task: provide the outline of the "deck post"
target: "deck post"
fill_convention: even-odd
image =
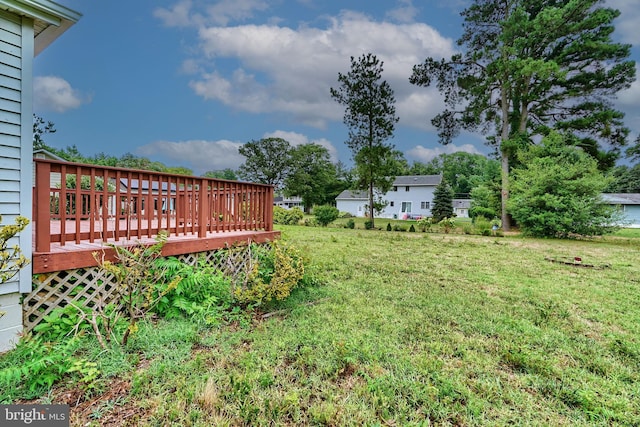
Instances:
[[[36,252],[45,252],[50,250],[51,227],[50,184],[50,177],[51,165],[47,163],[36,162],[35,193],[35,201],[36,207],[34,228],[36,237]],[[63,201],[59,200],[60,205]]]
[[[270,186],[267,191],[266,195],[265,214],[265,231],[273,231],[273,214],[274,192],[274,187]]]
[[[209,180],[205,178],[200,180],[199,188],[198,217],[198,236],[202,238],[207,236],[208,223],[210,219],[208,197],[208,186]]]

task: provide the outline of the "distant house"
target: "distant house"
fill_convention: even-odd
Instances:
[[[62,161],[66,161],[66,160],[47,150],[43,149],[33,150],[33,159],[44,159]],[[50,184],[51,188],[60,188],[61,184],[61,178],[60,174],[51,174],[51,180]],[[35,186],[35,167],[33,167],[32,176],[32,186]]]
[[[435,189],[442,180],[442,175],[424,175],[420,176],[397,176],[391,189],[388,193],[378,195],[388,204],[378,216],[382,218],[392,218],[405,219],[431,216],[431,209],[433,205],[433,198]],[[349,213],[354,216],[362,217],[367,215],[368,196],[366,192],[354,192],[346,190],[336,197],[336,205],[339,211]]]
[[[623,220],[623,226],[633,228],[640,228],[640,193],[606,193],[602,195],[603,200],[608,204],[617,206],[622,211],[624,219]]]
[[[32,204],[33,108],[33,83],[33,58],[76,22],[82,15],[72,10],[48,0],[0,0],[0,112],[0,190],[2,194],[0,213],[5,224],[10,223],[19,215],[32,219]],[[21,294],[32,291],[31,268],[27,266],[14,279],[0,285],[0,310],[6,314],[0,318],[0,352],[10,348],[23,328]],[[32,259],[32,223],[12,244],[18,244],[27,258]]]
[[[452,203],[453,203],[454,214],[459,218],[469,218],[469,212],[471,201],[471,199],[453,199]]]
[[[286,209],[290,209],[296,207],[304,210],[304,205],[301,197],[297,196],[287,197],[281,195],[274,197],[274,206],[278,206]]]

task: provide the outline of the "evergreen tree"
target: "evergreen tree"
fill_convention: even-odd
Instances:
[[[502,165],[502,223],[506,231],[509,227],[506,205],[509,195],[509,181],[510,161],[514,160],[519,149],[533,142],[532,135],[547,135],[552,128],[571,131],[580,137],[579,145],[604,166],[611,166],[630,133],[622,121],[624,114],[613,107],[612,101],[618,91],[628,88],[635,79],[635,62],[629,60],[631,45],[612,42],[613,20],[620,15],[619,11],[602,6],[603,0],[474,0],[462,14],[464,18],[464,32],[458,43],[464,51],[446,60],[427,58],[424,63],[415,66],[410,81],[419,86],[430,86],[433,82],[445,96],[447,109],[432,120],[442,143],[447,144],[463,129],[482,132],[488,135],[488,141],[500,153]]]
[[[434,192],[433,207],[431,210],[434,222],[438,222],[445,218],[451,218],[453,215],[453,192],[447,181],[443,178],[440,184],[436,188]]]
[[[338,78],[340,85],[338,89],[331,88],[331,96],[338,102],[346,107],[343,120],[349,129],[349,139],[345,142],[352,152],[355,165],[358,189],[367,190],[369,199],[368,208],[372,229],[374,225],[374,189],[385,194],[391,187],[402,155],[392,145],[385,142],[393,136],[395,125],[399,119],[396,115],[394,93],[387,81],[382,81],[383,62],[374,55],[369,53],[357,59],[351,56],[351,70],[346,74],[339,73]]]
[[[513,217],[518,223],[523,233],[538,237],[569,237],[573,235],[593,236],[613,232],[618,221],[615,208],[602,202],[600,195],[609,182],[598,168],[596,160],[589,156],[579,145],[579,141],[571,135],[563,135],[553,132],[543,139],[540,145],[533,146],[519,155],[522,159],[522,166],[513,170],[512,181],[513,194],[509,202],[508,207]]]

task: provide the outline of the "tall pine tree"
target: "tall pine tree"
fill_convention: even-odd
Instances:
[[[510,229],[506,206],[509,195],[509,179],[510,163],[520,148],[533,142],[532,135],[546,135],[553,128],[572,132],[581,138],[580,146],[600,162],[601,167],[612,166],[630,131],[623,124],[623,113],[613,108],[612,100],[617,92],[628,87],[635,79],[635,63],[629,59],[631,45],[612,42],[613,21],[621,12],[602,6],[603,0],[475,0],[462,14],[464,32],[458,43],[465,52],[443,60],[428,58],[421,64],[415,66],[410,81],[419,86],[430,86],[433,82],[445,96],[447,109],[431,120],[438,129],[441,142],[447,145],[463,129],[482,132],[488,135],[488,143],[494,145],[502,160],[502,222],[505,230]]]
[[[397,169],[399,153],[391,144],[385,142],[393,136],[395,125],[399,119],[396,115],[394,93],[387,81],[382,81],[383,62],[374,55],[369,53],[357,59],[351,56],[351,70],[346,74],[339,73],[338,78],[340,85],[337,89],[331,88],[331,95],[336,101],[345,106],[344,123],[349,127],[349,139],[345,142],[352,152],[357,176],[357,188],[368,191],[370,226],[374,226],[375,190],[385,193],[390,189],[395,178],[394,173]]]

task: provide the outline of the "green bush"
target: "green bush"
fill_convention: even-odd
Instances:
[[[417,221],[417,223],[423,233],[424,231],[430,232],[432,231],[433,219],[432,217],[424,217]]]
[[[322,226],[325,227],[330,223],[334,221],[338,218],[339,212],[337,208],[329,205],[325,205],[323,206],[318,206],[313,209],[313,212],[317,222]]]
[[[349,218],[351,218],[354,216],[349,212],[340,212],[339,214],[339,218],[343,218],[345,219]]]
[[[267,247],[255,245],[250,246],[251,254],[248,269],[244,274],[237,277],[234,286],[233,294],[238,301],[245,305],[261,306],[273,300],[283,300],[288,297],[294,288],[301,284],[305,272],[303,258],[300,252],[294,247],[280,240],[276,240]]]
[[[286,209],[278,206],[273,206],[273,218],[274,224],[287,225],[298,225],[299,221],[303,219],[304,215],[303,211],[296,207],[290,209]]]
[[[416,230],[414,224],[411,224],[410,229],[409,227],[409,232],[415,232]]]
[[[448,234],[451,230],[455,228],[455,220],[456,219],[452,218],[444,217],[438,224],[443,230],[445,234]]]
[[[392,231],[392,227],[390,223],[388,223],[386,229],[388,231]]]
[[[355,227],[355,221],[351,218],[350,217],[345,226],[345,228],[354,229]]]
[[[483,216],[478,216],[474,218],[473,223],[476,230],[477,234],[486,235],[490,235],[491,233],[492,226],[492,222]]]
[[[163,281],[167,283],[173,281],[176,276],[180,278],[175,288],[163,295],[154,310],[158,315],[168,318],[176,318],[184,315],[205,320],[208,323],[216,323],[222,310],[228,309],[233,301],[230,278],[226,277],[213,263],[207,263],[201,258],[197,265],[189,265],[173,257],[158,260],[157,264],[165,273]],[[157,292],[163,292],[163,285],[159,285]]]
[[[469,214],[471,218],[475,220],[475,218],[479,217],[492,218],[496,216],[496,212],[492,209],[481,206],[475,206],[470,209]]]
[[[369,230],[373,228],[374,222],[372,220],[368,219],[364,221],[364,225],[365,229]]]

